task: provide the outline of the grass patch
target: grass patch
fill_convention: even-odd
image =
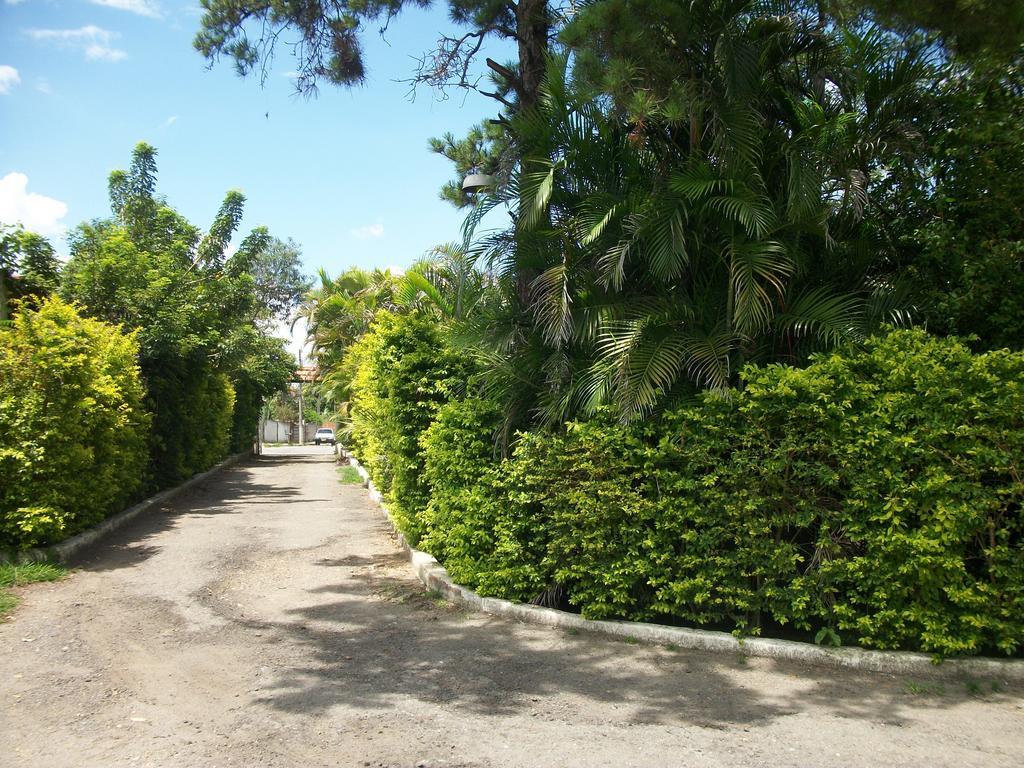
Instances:
[[[11,587],[40,582],[50,582],[62,579],[66,574],[66,569],[50,563],[37,563],[11,564],[0,564],[0,617],[4,616],[14,609],[18,603],[18,598],[5,590]]]
[[[340,482],[344,484],[362,484],[363,480],[356,468],[350,465],[338,467],[338,474]]]
[[[978,696],[982,695],[982,686],[979,681],[971,679],[966,679],[964,683],[967,693],[972,696]]]
[[[1004,691],[1004,686],[999,680],[991,680],[987,681],[971,678],[964,678],[963,683],[967,694],[973,697],[985,697],[988,693],[999,694]]]
[[[13,610],[18,605],[18,599],[13,595],[4,591],[0,591],[0,618],[2,618]]]
[[[425,597],[431,601],[436,607],[445,607],[453,605],[445,596],[442,592],[436,589],[429,589],[424,592]]]
[[[0,587],[4,588],[39,582],[58,581],[66,575],[66,569],[50,563],[25,563],[23,564],[0,564]]]
[[[925,683],[909,681],[904,684],[904,692],[909,695],[918,696],[942,696],[945,692],[944,688],[941,684],[935,683]]]

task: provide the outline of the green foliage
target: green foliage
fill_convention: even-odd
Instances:
[[[39,234],[25,230],[22,225],[12,226],[0,223],[0,321],[8,319],[9,303],[14,299],[38,300],[51,294],[57,286],[60,264],[51,243]]]
[[[151,420],[144,406],[144,392],[136,359],[138,348],[135,337],[99,321],[82,318],[75,308],[57,299],[48,299],[36,310],[20,310],[9,327],[0,329],[0,546],[23,548],[53,543],[96,523],[128,502],[145,479],[146,441]]]
[[[441,405],[464,390],[468,374],[466,360],[445,344],[438,322],[423,315],[382,313],[375,319],[370,331],[350,350],[354,371],[352,407],[352,447],[367,467],[375,484],[386,496],[397,524],[414,544],[422,533],[421,515],[428,502],[428,488],[423,477],[423,460],[419,447],[420,436],[430,424]]]
[[[881,21],[900,27],[918,26],[937,31],[950,46],[965,55],[974,56],[995,54],[1003,56],[1015,54],[1024,41],[1024,4],[1016,0],[838,0],[837,5],[866,8],[874,12]]]
[[[143,361],[153,415],[153,434],[150,446],[150,461],[157,488],[172,485],[211,467],[227,455],[232,430],[234,390],[226,375],[218,372],[202,357],[195,355],[186,358],[170,357]]]
[[[897,243],[896,263],[902,268],[931,331],[977,337],[977,349],[1021,348],[1024,343],[1024,138],[1024,75],[1019,60],[1012,66],[951,67],[935,99],[934,117],[927,131],[929,177],[915,185],[899,183],[889,190],[885,206],[890,235]]]
[[[767,623],[791,625],[827,643],[852,642],[876,648],[911,648],[947,655],[1018,651],[1024,642],[1024,521],[1022,517],[1024,444],[1024,355],[1002,351],[976,355],[960,342],[907,331],[869,340],[864,350],[818,357],[805,370],[782,365],[752,366],[744,370],[744,388],[729,395],[705,394],[698,405],[670,412],[658,423],[623,425],[606,413],[561,432],[523,434],[512,457],[497,465],[488,462],[487,437],[496,416],[493,405],[469,401],[464,415],[455,403],[445,407],[423,439],[431,496],[424,542],[467,585],[487,585],[488,593],[527,600],[558,583],[587,617],[676,620],[731,626],[755,634]]]
[[[586,4],[565,33],[577,56],[551,62],[539,107],[513,119],[514,132],[529,149],[506,192],[515,223],[508,230],[483,238],[476,246],[496,273],[504,310],[487,319],[480,345],[492,362],[483,375],[489,387],[529,420],[550,427],[613,403],[624,419],[641,418],[699,389],[734,386],[746,361],[804,362],[810,353],[866,337],[882,320],[904,322],[908,315],[870,221],[873,181],[913,149],[916,133],[910,129],[920,91],[938,73],[924,52],[899,45],[875,30],[820,29],[809,9],[781,20],[757,2],[622,2]],[[639,45],[653,26],[666,29],[674,45]],[[616,84],[612,63],[637,59],[637,70]]]
[[[446,133],[440,138],[430,138],[429,145],[431,151],[448,159],[454,166],[456,178],[445,184],[440,193],[441,198],[458,207],[463,207],[474,204],[473,195],[463,191],[462,186],[466,176],[472,173],[479,173],[494,176],[499,184],[508,179],[516,160],[515,151],[505,126],[487,121],[471,127],[465,137],[458,139],[451,133]]]
[[[277,241],[263,228],[257,228],[244,239],[235,254],[228,256],[228,245],[242,215],[244,196],[236,191],[228,192],[205,235],[156,195],[156,149],[140,143],[133,152],[131,168],[110,174],[110,194],[114,218],[81,225],[71,237],[71,258],[61,277],[61,295],[80,304],[84,314],[135,330],[153,423],[149,449],[152,483],[162,488],[212,466],[232,449],[243,450],[252,444],[262,399],[284,386],[294,368],[280,340],[269,339],[264,328],[295,303],[305,284],[297,268],[298,250],[294,244]]]
[[[298,395],[298,390],[292,387],[288,387],[275,393],[268,405],[271,418],[281,422],[299,422]],[[318,423],[322,420],[314,402],[315,398],[308,393],[308,387],[304,387],[303,408],[302,416],[305,422],[311,424]]]
[[[341,364],[351,346],[368,331],[371,322],[378,312],[394,309],[394,293],[399,279],[388,270],[376,270],[369,272],[353,267],[334,279],[323,270],[319,272],[320,286],[307,292],[297,311],[296,323],[301,318],[307,323],[307,337],[312,343],[312,351],[321,369],[329,377]],[[339,403],[347,399],[347,386],[349,379],[344,378],[340,381],[324,381],[323,393]]]
[[[283,318],[288,316],[312,285],[302,272],[301,249],[297,243],[290,238],[286,241],[271,237],[266,227],[257,227],[242,242],[232,260],[231,269],[236,274],[246,274],[251,279],[253,306],[263,318]]]
[[[295,368],[295,360],[282,339],[265,336],[255,328],[246,327],[233,334],[235,358],[231,375],[235,395],[229,451],[233,453],[239,453],[250,449],[256,440],[257,423],[261,417],[265,401],[276,392],[282,391],[293,377]]]
[[[455,581],[475,589],[481,594],[530,601],[549,585],[547,575],[540,569],[548,534],[534,510],[528,513],[522,502],[540,490],[527,474],[522,466],[496,462],[493,435],[500,423],[501,409],[493,402],[471,397],[453,401],[441,407],[434,422],[421,438],[426,483],[430,488],[430,500],[423,517],[426,532],[420,546],[443,562]]]

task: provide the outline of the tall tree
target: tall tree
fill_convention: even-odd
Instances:
[[[285,241],[272,237],[266,227],[256,227],[241,243],[236,254],[232,257],[233,269],[248,275],[253,284],[255,307],[258,320],[284,320],[288,318],[312,285],[302,271],[301,252],[300,245],[290,238]]]
[[[211,62],[225,56],[231,59],[242,76],[257,72],[264,81],[282,33],[298,35],[292,46],[297,66],[297,88],[304,93],[314,92],[321,81],[344,86],[362,83],[366,75],[361,36],[371,24],[382,25],[382,31],[407,7],[429,7],[432,0],[338,0],[327,4],[317,0],[200,0],[205,12],[193,45]],[[510,67],[487,58],[486,63],[505,86],[489,94],[509,105],[514,98],[525,109],[536,104],[557,8],[546,0],[448,0],[448,14],[456,30],[439,38],[436,48],[423,54],[410,81],[444,89],[449,87],[478,89],[480,80],[473,67],[489,38],[514,42],[517,49],[517,62]]]
[[[741,365],[752,360],[803,360],[809,352],[859,337],[901,305],[897,287],[869,225],[874,181],[921,141],[915,123],[920,95],[937,76],[924,53],[871,27],[855,30],[819,25],[815,11],[779,17],[755,0],[711,0],[705,3],[674,3],[667,0],[609,0],[583,9],[565,37],[577,52],[575,83],[562,68],[551,71],[539,109],[516,117],[515,130],[536,153],[527,155],[512,182],[515,228],[486,239],[476,247],[494,267],[507,298],[503,311],[483,325],[489,381],[508,399],[511,427],[537,417],[551,425],[609,401],[627,418],[641,415],[696,388],[737,385]],[[639,46],[653,25],[674,44],[670,46]]]
[[[242,448],[254,433],[261,399],[284,384],[292,367],[281,341],[267,338],[268,321],[303,286],[278,284],[274,281],[293,282],[293,271],[272,269],[273,257],[266,254],[275,240],[262,228],[249,235],[235,254],[229,255],[229,243],[241,220],[244,198],[239,192],[228,192],[207,233],[194,226],[157,195],[156,149],[141,143],[134,149],[129,169],[112,173],[109,183],[113,218],[81,225],[71,236],[71,258],[62,276],[60,293],[82,305],[86,314],[136,330],[140,348],[140,362],[154,419],[150,449],[153,478],[158,486],[171,483],[211,465],[231,447]],[[286,267],[295,267],[294,259],[285,257]]]
[[[48,296],[56,289],[59,277],[60,262],[53,247],[47,239],[36,233],[24,229],[22,225],[13,226],[0,224],[0,321],[7,319],[9,314],[9,301],[13,298],[35,297],[40,298]]]

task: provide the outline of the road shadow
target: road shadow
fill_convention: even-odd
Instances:
[[[121,528],[79,552],[68,562],[71,567],[88,571],[106,571],[135,566],[160,552],[162,548],[158,542],[160,535],[188,522],[189,518],[241,514],[257,505],[287,502],[304,496],[301,488],[294,485],[265,483],[257,480],[259,466],[270,461],[277,464],[279,458],[251,457],[218,472],[202,482],[177,494],[166,502],[144,512]],[[302,501],[323,501],[306,497]],[[293,460],[304,458],[300,455]]]
[[[629,642],[546,627],[522,625],[506,619],[468,613],[426,591],[413,577],[401,575],[405,557],[391,550],[368,555],[319,560],[316,564],[339,571],[328,583],[306,590],[308,594],[335,598],[289,609],[281,621],[235,620],[244,627],[279,642],[300,645],[304,652],[290,655],[301,662],[280,667],[271,683],[263,685],[256,701],[284,712],[314,715],[336,706],[387,710],[408,697],[462,711],[496,717],[523,714],[550,720],[568,717],[553,700],[593,702],[606,722],[677,724],[719,729],[759,727],[780,719],[813,712],[900,728],[923,711],[955,707],[972,697],[967,688],[953,683],[923,683],[914,690],[913,680],[778,661],[638,645]],[[984,689],[988,699],[1020,695],[1003,688],[996,692]]]

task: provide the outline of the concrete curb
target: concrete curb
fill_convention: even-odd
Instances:
[[[953,659],[938,662],[928,654],[900,651],[877,651],[858,648],[832,648],[793,641],[755,637],[739,638],[729,633],[638,622],[595,620],[587,620],[576,614],[500,599],[483,597],[453,582],[444,567],[430,554],[412,548],[396,525],[364,467],[353,457],[342,454],[339,459],[347,462],[357,470],[378,510],[390,525],[420,581],[429,589],[437,590],[448,599],[474,611],[514,618],[526,622],[702,651],[796,661],[823,667],[851,669],[865,672],[947,678],[996,677],[1006,681],[1024,682],[1024,661],[983,658]]]
[[[216,473],[237,463],[246,457],[251,456],[251,452],[244,452],[233,456],[219,463],[209,470],[193,476],[179,485],[160,492],[112,516],[95,526],[51,547],[25,550],[14,554],[14,558],[17,562],[66,561],[83,549],[111,534],[141,514],[169,500],[178,494],[204,481]],[[0,562],[6,562],[7,555],[0,551]]]

